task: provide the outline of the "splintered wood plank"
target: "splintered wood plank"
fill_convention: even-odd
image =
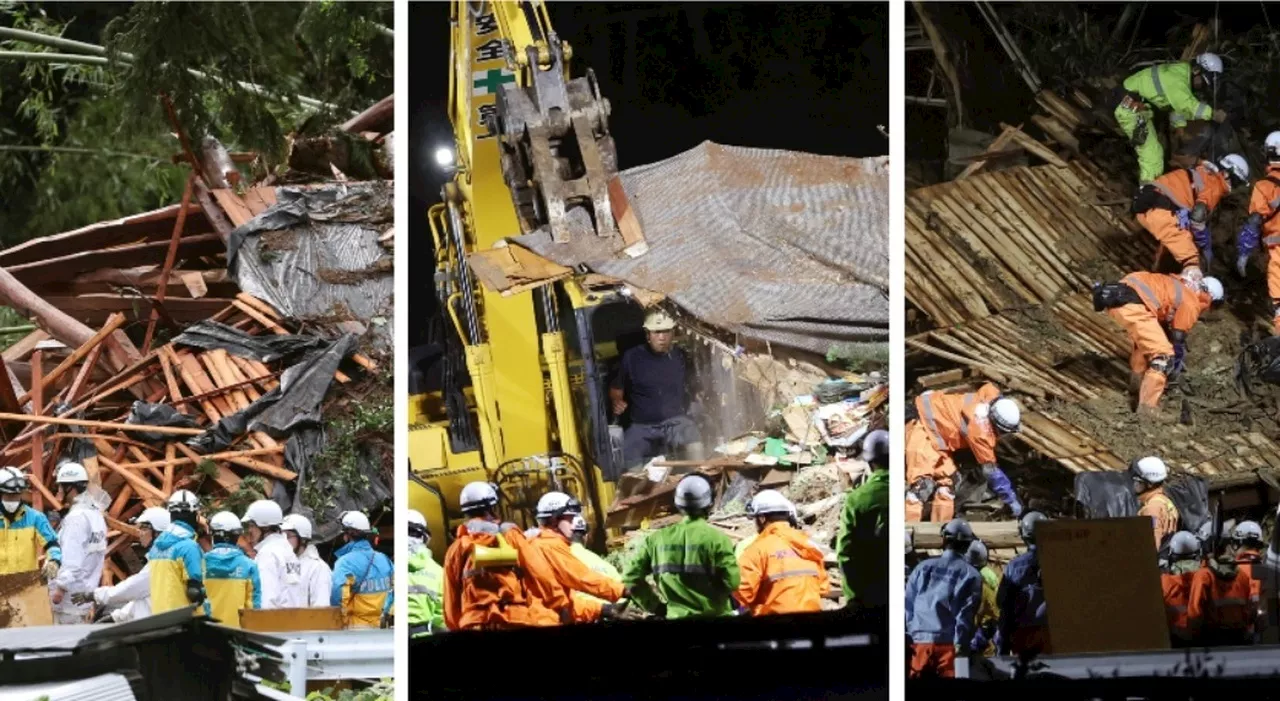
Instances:
[[[279,381],[273,377],[269,368],[264,364],[257,361],[238,357],[239,356],[229,356],[231,361],[244,373],[246,380],[254,378],[264,378],[258,381],[258,384],[266,390],[269,391],[280,385]]]
[[[223,464],[214,461],[217,471],[213,479],[230,494],[240,488],[241,478]],[[197,466],[206,458],[181,442],[174,442],[173,445]]]
[[[31,437],[31,463],[32,481],[38,488],[32,499],[32,504],[38,512],[44,509],[45,479],[43,460],[44,435],[43,427],[38,427]],[[34,414],[39,415],[43,406],[43,351],[37,350],[33,352],[31,368],[32,378],[32,389],[30,393],[32,401],[32,410]],[[25,395],[17,401],[20,406],[29,397]]]
[[[176,458],[176,449],[173,443],[166,444],[165,451],[166,464],[163,469],[163,491],[167,494],[172,494],[174,490],[173,486],[174,482],[175,466],[172,461]]]
[[[169,396],[171,401],[175,402],[183,398],[183,395],[175,377],[168,353],[162,352],[157,355],[169,390]]]
[[[241,385],[241,388],[251,402],[258,399],[263,395],[253,385],[250,377],[245,374],[240,365],[234,362],[235,357],[226,353],[224,370],[233,378],[234,382]]]
[[[161,350],[169,355],[169,359],[173,367],[194,395],[204,395],[206,391],[196,378],[192,376],[182,359],[170,346],[165,346]],[[211,423],[219,421],[223,416],[221,408],[213,403],[210,398],[199,399],[199,405]]]

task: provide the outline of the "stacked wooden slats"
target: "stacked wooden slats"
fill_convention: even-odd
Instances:
[[[1092,280],[1089,270],[1110,262],[1116,274],[1142,268],[1151,258],[1149,241],[1140,238],[1138,225],[1120,207],[1095,205],[1106,186],[1093,168],[1075,161],[1066,168],[1054,166],[1018,167],[927,187],[908,193],[906,212],[906,298],[942,326],[984,317],[1004,309],[1047,302],[1064,293],[1088,288]]]
[[[263,480],[263,492],[270,494],[276,480],[293,481],[297,475],[284,466],[284,444],[260,431],[246,434],[221,452],[202,456],[182,442],[277,387],[281,368],[238,357],[219,349],[207,350],[169,344],[156,348],[127,367],[114,372],[107,368],[101,352],[105,340],[125,319],[114,313],[100,332],[84,345],[59,359],[53,350],[32,349],[32,343],[20,343],[5,354],[5,361],[31,360],[32,389],[15,400],[28,406],[26,414],[51,415],[55,406],[64,403],[73,407],[57,415],[83,426],[83,435],[61,425],[39,424],[21,413],[17,406],[4,406],[0,424],[7,442],[0,460],[28,471],[34,484],[32,498],[36,508],[61,508],[53,473],[57,458],[72,438],[88,438],[97,453],[85,465],[113,499],[107,515],[109,526],[109,556],[104,575],[105,584],[117,581],[132,572],[126,546],[138,533],[128,522],[149,506],[162,505],[174,489],[187,488],[217,498],[236,492],[251,474]],[[195,419],[200,429],[145,429],[171,432],[173,439],[156,445],[141,441],[136,431],[121,425],[135,400],[169,404]],[[251,334],[288,333],[279,314],[264,302],[242,293],[211,317]]]

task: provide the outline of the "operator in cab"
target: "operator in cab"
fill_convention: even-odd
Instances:
[[[646,333],[646,344],[629,349],[622,355],[619,370],[610,387],[610,397],[614,414],[619,417],[628,412],[631,423],[624,430],[623,452],[626,469],[636,469],[659,455],[671,456],[680,450],[687,459],[699,460],[704,457],[703,445],[696,425],[688,415],[691,395],[687,388],[690,375],[690,364],[684,352],[673,344],[675,321],[663,311],[653,311],[647,314],[643,326]]]

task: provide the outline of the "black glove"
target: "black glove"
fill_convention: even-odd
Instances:
[[[204,602],[206,593],[201,581],[195,580],[189,580],[186,589],[186,595],[190,603],[198,606]]]

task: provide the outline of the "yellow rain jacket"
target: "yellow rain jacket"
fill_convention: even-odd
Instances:
[[[46,516],[28,505],[22,504],[11,520],[0,511],[0,575],[39,570],[39,557],[42,552],[50,559],[60,563],[62,558],[56,535]]]
[[[148,554],[151,577],[151,605],[153,615],[188,606],[192,604],[187,595],[189,582],[200,585],[203,579],[203,554],[195,538],[195,532],[190,525],[175,520],[170,527],[157,538]]]
[[[219,543],[204,556],[204,580],[207,598],[204,603],[204,612],[228,627],[240,628],[240,610],[261,608],[261,585],[257,564],[234,543]]]

